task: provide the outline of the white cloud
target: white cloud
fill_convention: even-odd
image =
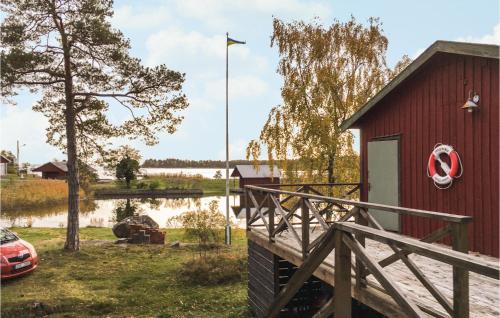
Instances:
[[[486,44],[493,44],[500,45],[500,23],[498,23],[493,29],[491,34],[487,34],[479,37],[468,36],[464,37],[460,37],[456,39],[456,41],[461,42],[479,43]],[[415,59],[423,53],[427,48],[420,48],[413,54],[411,58],[414,60]]]
[[[187,111],[188,112],[197,111],[195,112],[202,111],[211,111],[215,109],[215,108],[214,104],[210,102],[207,98],[194,97],[189,99],[190,106],[189,107]]]
[[[266,82],[255,76],[236,76],[229,78],[229,95],[230,99],[235,99],[243,97],[256,97],[265,94],[268,90],[268,86]],[[214,99],[220,101],[225,99],[225,79],[219,79],[217,80],[208,81],[205,85],[205,96],[209,96]]]
[[[477,37],[469,36],[458,38],[457,41],[466,42],[478,43],[489,44],[495,44],[500,45],[500,23],[498,23],[493,29],[491,34],[487,34],[483,36]]]
[[[10,150],[15,154],[16,146],[16,141],[19,140],[21,144],[26,144],[26,146],[22,147],[20,153],[20,158],[21,162],[28,162],[38,164],[55,158],[63,160],[64,156],[60,151],[46,143],[45,129],[49,126],[47,120],[42,114],[33,111],[30,107],[22,106],[8,106],[2,105],[0,125],[0,145],[1,149]]]
[[[114,15],[111,21],[113,25],[119,29],[143,29],[155,27],[163,25],[171,20],[172,16],[168,9],[164,6],[156,7],[149,7],[124,5],[115,9]]]
[[[245,159],[246,155],[246,148],[248,143],[249,142],[242,139],[237,140],[229,143],[229,159],[232,160]],[[226,153],[225,148],[224,148],[219,151],[218,156],[219,160],[225,160]],[[231,126],[229,131],[230,137],[231,140]]]
[[[146,41],[146,46],[148,50],[149,54],[147,61],[148,65],[153,65],[166,62],[169,66],[172,61],[181,60],[185,62],[194,61],[201,58],[216,58],[222,60],[225,56],[225,44],[226,38],[222,35],[207,36],[199,32],[195,31],[186,32],[178,28],[174,27],[155,33],[148,37]],[[232,56],[241,59],[246,59],[249,55],[249,48],[244,46],[239,46],[237,50],[232,50]]]
[[[232,26],[231,22],[235,23],[238,21],[230,18],[237,13],[248,15],[254,13],[279,16],[282,18],[312,18],[317,16],[321,18],[327,18],[332,14],[331,6],[327,1],[305,2],[297,0],[255,0],[251,1],[239,0],[206,0],[202,2],[195,0],[176,0],[176,4],[178,13],[184,16],[196,19],[204,23],[209,26],[217,28]]]

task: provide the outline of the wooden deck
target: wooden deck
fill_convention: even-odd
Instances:
[[[500,317],[500,284],[498,280],[470,272],[469,288],[470,296],[470,317]],[[405,294],[405,296],[412,299],[421,306],[440,312],[443,317],[449,317],[425,287],[421,284],[404,264],[400,260],[386,267],[392,278]],[[249,239],[284,259],[298,266],[302,263],[301,248],[290,232],[286,231],[276,236],[274,244],[268,241],[266,228],[253,228],[248,234]],[[390,296],[386,294],[376,279],[372,276],[367,277],[369,287],[360,292],[353,287],[352,293],[353,297],[369,306],[390,317],[402,317],[406,316]],[[451,300],[453,296],[452,270],[451,266],[432,259],[411,253],[410,257],[415,263],[447,298]],[[334,282],[334,254],[333,251],[313,274],[333,286]],[[392,250],[386,245],[366,238],[366,249],[374,260],[379,261],[393,254]],[[476,256],[486,262],[498,264],[499,259],[483,255]],[[310,238],[313,240],[322,232],[315,226],[310,232]],[[354,265],[354,255],[351,261]],[[302,231],[298,230],[299,236]]]
[[[340,197],[325,196],[310,184],[303,184],[295,191],[252,186],[245,186],[247,238],[290,263],[295,264],[298,268],[268,306],[263,316],[276,318],[312,275],[335,287],[334,293],[319,309],[314,309],[315,318],[327,318],[333,313],[339,317],[352,317],[351,299],[353,298],[389,317],[498,317],[500,300],[499,293],[500,268],[498,259],[469,254],[468,227],[474,221],[473,217],[434,211],[429,211],[353,200],[349,198],[355,188]],[[419,239],[412,238],[385,230],[372,214],[372,210],[439,221],[441,226]],[[445,238],[451,239],[451,248],[436,243]],[[328,184],[335,187],[341,184]]]

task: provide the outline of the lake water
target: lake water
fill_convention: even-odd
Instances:
[[[144,199],[108,199],[102,200],[82,201],[81,205],[80,220],[80,227],[92,226],[103,227],[112,227],[115,223],[116,218],[124,215],[132,211],[139,214],[145,214],[151,217],[158,223],[160,227],[176,227],[168,220],[172,217],[187,211],[195,211],[199,209],[207,209],[210,202],[215,201],[218,203],[220,213],[225,216],[226,201],[224,196],[210,196],[199,198],[166,198]],[[66,204],[62,204],[36,209],[30,209],[15,211],[2,211],[0,219],[0,225],[8,227],[24,227],[28,226],[35,227],[66,227],[67,223],[67,208]],[[232,223],[236,226],[243,228],[245,225],[245,220],[241,218],[238,219],[233,211],[239,207],[240,200],[239,196],[230,196],[230,218]]]
[[[212,179],[218,170],[222,173],[222,177],[225,178],[225,168],[141,168],[140,170],[142,174],[148,175],[171,174],[175,174],[196,175],[200,175],[204,177],[204,178],[208,178]],[[230,169],[230,173],[233,171]]]

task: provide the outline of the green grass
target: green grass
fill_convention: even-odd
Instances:
[[[2,179],[1,184],[1,194],[0,203],[2,207],[2,210],[15,210],[23,208],[42,207],[46,207],[63,202],[67,202],[68,192],[68,186],[66,181],[62,180],[50,180],[32,177],[21,179],[16,176],[10,176],[6,179]],[[80,197],[85,197],[84,192],[80,189]]]
[[[133,180],[131,184],[132,189],[142,188],[149,189],[151,184],[155,184],[157,189],[203,189],[204,196],[225,195],[225,179],[212,179],[204,178],[201,176],[195,176],[180,174],[169,174],[165,175],[146,176],[140,180]],[[92,190],[116,188],[121,189],[126,188],[125,182],[121,181],[112,181],[114,182],[102,183],[97,183],[92,185]],[[233,181],[231,181],[231,186],[233,187]]]
[[[33,273],[18,279],[2,282],[1,317],[26,317],[35,316],[32,307],[35,302],[41,303],[54,313],[49,317],[251,317],[247,305],[246,282],[246,274],[238,281],[231,283],[205,286],[200,284],[187,283],[180,275],[185,263],[199,257],[197,251],[190,249],[172,249],[167,246],[147,245],[122,245],[108,244],[94,245],[90,240],[115,240],[111,230],[106,228],[82,228],[79,236],[83,242],[80,252],[67,252],[62,250],[65,234],[65,229],[45,228],[13,228],[22,238],[33,243],[38,250],[40,265]],[[246,242],[244,230],[235,230],[233,238],[233,246],[218,253],[233,259],[246,259]],[[168,241],[180,240],[185,241],[182,229],[166,229]]]

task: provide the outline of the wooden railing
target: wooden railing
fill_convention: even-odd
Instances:
[[[384,268],[400,259],[451,317],[469,317],[469,271],[499,279],[499,267],[468,255],[467,225],[473,220],[470,216],[458,215],[356,201],[348,199],[360,186],[349,184],[355,188],[347,190],[345,198],[337,198],[324,195],[314,188],[326,184],[285,185],[280,187],[299,187],[295,192],[259,186],[245,186],[245,193],[247,224],[247,231],[265,227],[269,243],[274,243],[278,234],[288,231],[300,247],[303,261],[299,269],[289,282],[281,291],[268,310],[268,317],[276,317],[302,285],[334,249],[335,251],[335,296],[315,316],[320,317],[327,317],[335,310],[335,317],[350,317],[351,305],[351,278],[357,289],[367,288],[368,283],[367,277],[371,274],[409,317],[422,317],[424,312],[439,317],[444,317],[440,312],[419,304],[406,297],[386,272]],[[418,240],[384,230],[372,215],[371,210],[383,211],[397,214],[431,219],[443,221],[444,225]],[[453,297],[452,302],[430,281],[422,270],[407,256],[413,253],[418,254],[451,265],[453,269]],[[385,244],[392,250],[393,254],[377,262],[372,259],[365,249],[365,238]],[[431,243],[439,241],[448,236],[451,237],[453,250]],[[310,240],[311,225],[322,232],[314,240]],[[331,187],[344,186],[348,184],[327,184]],[[351,253],[355,254],[355,264],[351,264]],[[354,267],[354,278],[350,273]]]

